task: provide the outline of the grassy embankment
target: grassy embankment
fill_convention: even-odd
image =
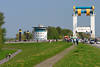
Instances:
[[[17,50],[5,49],[1,50],[0,51],[0,60],[4,59],[6,56],[6,55],[10,53],[11,54],[17,51]]]
[[[71,43],[61,42],[54,42],[50,43],[28,43],[24,44],[26,43],[20,44],[6,44],[4,47],[12,49],[10,48],[21,49],[22,49],[22,52],[17,55],[12,59],[6,63],[5,63],[1,65],[0,66],[1,67],[32,67],[37,64],[48,58],[51,58],[49,57],[53,56],[58,53],[62,51],[72,45]]]
[[[77,46],[75,50],[72,51],[62,59],[53,66],[55,67],[100,67],[100,48],[93,47],[89,45],[88,45],[81,44]]]

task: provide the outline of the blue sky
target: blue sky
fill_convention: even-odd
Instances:
[[[17,32],[18,34],[18,29],[21,28],[22,30],[23,31],[28,30],[32,31],[32,27],[39,25],[37,24],[42,24],[46,26],[59,26],[63,28],[73,29],[72,28],[72,16],[73,10],[72,12],[73,5],[89,6],[94,5],[96,6],[96,36],[100,36],[100,32],[99,30],[100,26],[98,25],[100,25],[99,21],[100,13],[99,14],[100,8],[99,9],[100,3],[99,5],[100,1],[100,0],[97,0],[95,5],[94,0],[75,0],[77,1],[73,0],[0,0],[0,11],[4,13],[5,18],[5,22],[4,26],[7,30],[7,34],[6,37],[15,37],[16,35]],[[78,18],[78,25],[81,26],[89,26],[90,17],[83,16]]]

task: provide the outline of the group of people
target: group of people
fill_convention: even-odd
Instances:
[[[73,40],[72,38],[72,41],[74,45],[78,45],[79,39],[78,38],[74,38]]]
[[[79,41],[79,38],[65,38],[64,41],[71,42],[75,45],[78,45]]]

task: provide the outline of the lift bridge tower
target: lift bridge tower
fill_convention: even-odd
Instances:
[[[83,7],[77,6],[73,6],[73,37],[77,37],[77,33],[80,32],[89,32],[91,36],[91,38],[95,38],[95,7],[93,6]],[[90,27],[78,27],[77,24],[77,17],[82,15],[83,14],[87,15],[85,16],[90,16]]]

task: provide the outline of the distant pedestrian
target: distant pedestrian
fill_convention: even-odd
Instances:
[[[11,58],[11,53],[10,54],[9,52],[8,57]]]
[[[56,43],[58,40],[59,39],[56,39]]]
[[[76,45],[76,37],[74,40],[74,44]]]
[[[51,43],[51,40],[49,40],[49,43]]]
[[[75,45],[75,39],[72,39],[73,44]]]
[[[97,43],[97,39],[95,38],[94,42],[95,40],[95,43]]]
[[[78,38],[76,38],[76,43],[78,46]]]
[[[37,42],[38,44],[38,40],[37,38]]]

